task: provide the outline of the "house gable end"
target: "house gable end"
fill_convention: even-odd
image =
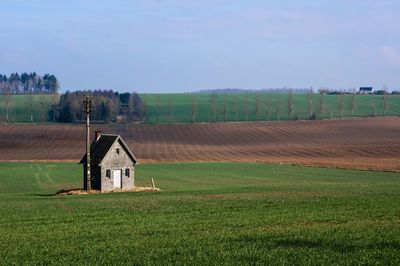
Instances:
[[[137,162],[136,158],[130,150],[126,143],[124,142],[120,136],[117,137],[119,138],[117,138],[99,163],[100,166],[104,164],[105,160],[106,161],[111,157],[115,156],[116,148],[115,146],[118,145],[122,148],[120,152],[124,152],[129,159],[132,165],[136,164]],[[123,155],[124,154],[120,154],[122,158]]]
[[[135,163],[131,158],[129,154],[121,142],[117,141],[114,142],[114,143],[102,160],[99,165],[101,167],[105,166],[107,167],[112,166],[112,168],[119,167],[133,166]],[[119,153],[117,153],[117,149],[119,149]]]
[[[134,164],[138,163],[138,162],[135,156],[132,151],[131,151],[129,147],[121,137],[119,137],[118,140],[121,144],[122,147],[124,148],[128,155],[131,159]]]

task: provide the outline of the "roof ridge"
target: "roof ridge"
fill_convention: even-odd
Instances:
[[[92,160],[93,163],[97,164],[101,163],[104,158],[109,152],[114,143],[118,140],[122,142],[123,147],[127,152],[129,156],[136,164],[137,160],[135,156],[132,152],[127,144],[122,138],[121,135],[111,134],[102,134],[100,137],[91,144],[90,149]],[[84,156],[81,160],[81,163],[84,163],[86,152]]]

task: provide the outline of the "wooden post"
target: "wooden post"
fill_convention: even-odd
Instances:
[[[154,180],[155,179],[151,178],[153,191],[155,189],[155,185]]]
[[[91,95],[84,95],[84,101],[83,99],[84,107],[84,112],[86,115],[86,165],[87,169],[86,167],[87,173],[86,171],[87,177],[87,185],[86,190],[89,191],[91,190],[91,181],[90,152],[90,121],[91,103]]]

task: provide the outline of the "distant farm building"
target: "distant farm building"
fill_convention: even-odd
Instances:
[[[106,134],[102,134],[96,130],[95,138],[90,147],[90,152],[91,158],[90,162],[91,170],[91,188],[97,190],[101,190],[101,192],[107,192],[115,190],[126,190],[133,189],[135,185],[134,171],[134,167],[137,162],[137,160],[135,156],[124,141],[119,135]],[[87,185],[87,177],[86,154],[85,154],[80,162],[83,166],[84,174],[84,188],[86,191]]]
[[[373,89],[373,87],[360,87],[359,92],[359,93],[368,94],[372,93]]]

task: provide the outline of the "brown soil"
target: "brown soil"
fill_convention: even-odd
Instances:
[[[92,130],[102,130],[103,132],[121,134],[141,163],[158,162],[225,161],[240,162],[256,162],[309,165],[316,166],[400,171],[400,118],[392,117],[389,118],[352,119],[340,120],[278,122],[238,123],[195,124],[152,125],[93,125]],[[85,125],[0,125],[0,161],[59,161],[78,162],[85,150]]]

